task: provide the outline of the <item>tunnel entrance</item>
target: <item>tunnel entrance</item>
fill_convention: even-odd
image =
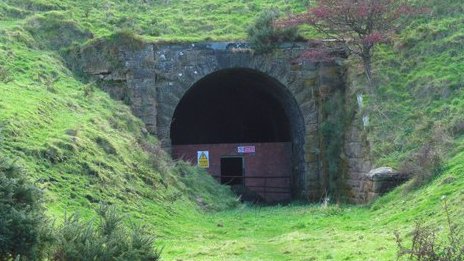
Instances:
[[[221,184],[232,185],[242,185],[244,184],[243,179],[243,172],[244,166],[243,157],[222,157],[221,160],[220,164],[221,172]]]
[[[282,105],[274,94],[269,90],[270,80],[265,78],[261,75],[247,70],[224,70],[208,76],[194,85],[181,101],[174,114],[171,129],[171,140],[173,145],[200,144],[241,143],[268,142],[290,142],[289,122]]]
[[[183,97],[177,106],[172,119],[170,135],[174,157],[188,160],[198,164],[196,156],[199,151],[207,151],[209,156],[209,164],[205,168],[222,183],[227,179],[223,173],[229,170],[237,172],[239,164],[243,165],[239,174],[244,177],[234,178],[233,182],[242,184],[246,187],[253,188],[261,188],[254,191],[267,202],[282,201],[287,201],[294,195],[298,177],[303,171],[303,143],[304,123],[300,112],[295,100],[289,91],[275,79],[255,70],[247,69],[226,69],[211,74],[196,82]]]

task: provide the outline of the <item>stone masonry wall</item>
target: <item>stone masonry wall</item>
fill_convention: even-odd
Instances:
[[[268,55],[255,55],[245,43],[212,43],[167,45],[147,44],[139,48],[130,48],[123,45],[112,51],[112,62],[100,57],[102,52],[108,53],[104,45],[81,49],[80,62],[83,71],[98,80],[100,85],[113,97],[125,101],[132,109],[134,113],[146,123],[147,130],[158,137],[166,149],[170,150],[170,125],[176,107],[186,92],[199,80],[216,71],[234,68],[250,69],[266,75],[278,81],[282,86],[281,94],[292,98],[283,99],[283,106],[292,123],[293,167],[295,198],[304,198],[314,201],[320,199],[323,193],[319,160],[320,147],[319,140],[320,106],[317,102],[318,95],[330,95],[331,90],[345,87],[344,66],[336,63],[320,63],[298,60],[299,55],[308,48],[308,44],[288,44]],[[349,156],[348,184],[356,194],[361,174],[365,172],[364,159],[364,145],[359,138],[358,131],[354,126],[346,133],[345,152]]]

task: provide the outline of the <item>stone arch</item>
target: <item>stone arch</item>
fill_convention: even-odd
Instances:
[[[284,59],[278,59],[274,57],[262,56],[256,56],[247,52],[238,53],[230,52],[230,50],[222,50],[211,53],[196,53],[192,54],[184,50],[175,56],[176,64],[170,65],[172,72],[162,72],[156,84],[157,88],[157,122],[156,132],[164,147],[169,148],[171,143],[170,136],[170,126],[176,107],[187,92],[199,81],[212,74],[223,70],[234,69],[244,69],[256,71],[278,82],[285,88],[289,95],[294,97],[297,105],[301,111],[306,126],[318,124],[315,120],[316,106],[313,96],[314,89],[317,85],[319,74],[319,69],[316,64],[308,63],[301,64],[296,68],[292,65],[289,57],[296,55],[289,55]],[[194,56],[184,59],[188,60],[193,59],[194,61],[191,65],[176,67],[179,63],[178,60],[186,56]],[[175,50],[170,49],[167,51],[158,51],[157,54],[164,58]]]
[[[308,48],[303,45],[294,45],[280,49],[272,54],[266,55],[255,55],[245,47],[232,45],[228,43],[205,43],[201,44],[154,46],[154,85],[156,89],[156,114],[141,115],[145,122],[150,122],[155,119],[155,124],[150,125],[149,131],[156,134],[167,151],[171,150],[170,129],[172,120],[177,106],[186,93],[200,80],[216,72],[231,69],[245,69],[254,71],[273,79],[279,82],[286,95],[293,98],[296,104],[293,108],[297,108],[301,114],[301,118],[304,123],[298,130],[298,144],[295,148],[297,157],[293,158],[294,187],[295,197],[313,200],[319,200],[321,193],[319,151],[319,95],[322,89],[328,89],[343,84],[339,66],[308,61],[298,61],[297,58]],[[140,86],[148,86],[152,82],[147,82]]]
[[[287,100],[294,105],[285,107],[300,112],[300,118],[292,131],[293,143],[297,144],[293,167],[295,196],[313,201],[320,200],[324,193],[325,164],[321,156],[325,150],[320,128],[328,116],[323,109],[327,98],[337,90],[346,89],[346,68],[343,61],[347,54],[329,42],[339,59],[332,63],[321,63],[299,59],[304,52],[314,47],[314,45],[305,43],[284,43],[271,54],[254,54],[247,43],[221,42],[183,43],[182,44],[148,43],[138,48],[123,45],[118,48],[118,56],[95,60],[95,54],[104,51],[104,42],[82,50],[80,65],[84,71],[92,75],[113,98],[124,101],[129,104],[134,114],[142,119],[148,132],[157,136],[166,150],[172,152],[170,133],[171,122],[177,107],[181,100],[197,82],[210,75],[223,70],[236,69],[250,70],[258,73],[267,79],[273,79],[280,84],[278,89],[283,97],[293,97]],[[349,131],[345,136],[345,148],[339,152],[347,161],[348,184],[356,197],[363,188],[360,179],[369,169],[370,163],[365,161],[367,153],[351,149],[362,146],[357,118],[353,118]],[[347,99],[351,93],[345,93]],[[120,59],[117,64],[114,59]]]
[[[305,121],[297,101],[289,89],[274,77],[255,69],[234,67],[215,71],[203,77],[183,92],[182,96],[178,101],[172,114],[169,136],[169,140],[173,145],[186,144],[242,143],[263,142],[288,142],[292,144],[292,186],[293,198],[300,195],[300,184],[305,175],[304,151],[305,137]],[[222,117],[226,117],[228,125],[218,125]],[[198,113],[207,117],[195,117]],[[224,111],[217,111],[225,107]]]

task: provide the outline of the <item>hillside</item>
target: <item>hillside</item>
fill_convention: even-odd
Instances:
[[[411,21],[391,45],[377,48],[375,72],[379,86],[367,100],[366,113],[371,117],[367,132],[376,166],[386,165],[397,167],[426,143],[430,143],[437,132],[446,134],[448,147],[444,152],[445,163],[440,175],[428,184],[410,192],[400,188],[368,206],[331,206],[327,208],[299,204],[264,208],[238,205],[234,196],[226,187],[220,186],[204,172],[183,163],[174,161],[161,149],[156,138],[147,133],[141,121],[132,115],[129,108],[121,102],[114,101],[96,85],[85,81],[65,66],[65,54],[71,47],[112,35],[121,30],[141,34],[146,41],[187,42],[211,40],[240,40],[246,38],[246,28],[262,10],[273,7],[285,13],[302,11],[310,1],[291,1],[171,0],[100,0],[96,1],[44,0],[5,0],[0,2],[0,116],[0,155],[14,160],[28,171],[33,182],[45,191],[47,212],[50,217],[59,218],[66,212],[78,211],[88,218],[93,217],[99,203],[111,204],[130,216],[133,221],[148,225],[159,237],[158,245],[164,246],[163,256],[169,260],[337,260],[393,260],[396,253],[393,231],[398,230],[404,234],[412,230],[415,220],[419,219],[427,224],[441,226],[446,218],[442,209],[443,195],[449,203],[453,220],[463,223],[464,207],[464,53],[464,9],[460,0],[426,0],[433,10],[433,16]]]
[[[410,25],[398,36],[392,47],[381,47],[377,53],[377,71],[379,86],[375,93],[371,98],[372,131],[370,133],[373,151],[373,156],[379,163],[396,166],[412,152],[429,140],[435,130],[440,129],[455,138],[461,137],[464,133],[464,73],[464,54],[463,50],[464,30],[460,25],[464,20],[462,2],[452,1],[428,1],[428,6],[432,7],[432,17],[426,17],[412,21]],[[448,152],[452,155],[460,150],[454,150],[452,145]]]
[[[100,203],[116,205],[122,211],[127,213],[137,222],[152,221],[147,224],[176,224],[183,218],[192,218],[204,211],[223,209],[235,205],[235,198],[228,189],[217,185],[215,181],[204,173],[185,164],[172,161],[166,153],[161,150],[156,139],[147,134],[142,122],[133,116],[127,106],[113,100],[96,86],[79,81],[65,66],[61,57],[57,52],[47,50],[49,39],[35,31],[34,37],[24,28],[30,28],[30,19],[38,19],[34,14],[56,9],[58,5],[30,2],[19,3],[13,0],[17,7],[1,2],[2,15],[0,44],[2,60],[0,66],[1,91],[0,106],[0,155],[15,160],[30,173],[31,177],[39,187],[45,190],[47,210],[51,216],[60,216],[67,212],[78,211],[85,216],[91,217]],[[179,225],[163,225],[156,229],[158,234],[172,233],[176,229],[183,230]],[[170,219],[172,215],[178,216],[178,220]]]

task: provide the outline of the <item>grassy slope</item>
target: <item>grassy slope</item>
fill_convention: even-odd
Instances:
[[[257,209],[245,207],[229,211],[204,215],[196,209],[195,198],[199,195],[211,204],[211,208],[220,208],[231,203],[231,197],[208,178],[186,166],[176,166],[168,160],[150,157],[141,147],[141,143],[151,143],[156,149],[156,140],[143,135],[141,122],[134,118],[126,107],[109,99],[106,94],[96,89],[85,95],[91,87],[80,82],[64,67],[60,57],[56,52],[45,50],[50,48],[50,37],[34,30],[34,38],[25,28],[36,28],[34,21],[41,17],[65,17],[83,31],[89,31],[96,37],[105,36],[120,28],[128,28],[156,39],[186,41],[212,39],[219,40],[242,39],[247,25],[258,12],[266,7],[280,5],[283,9],[302,10],[303,4],[298,3],[287,8],[282,1],[228,1],[224,0],[158,1],[89,1],[7,0],[0,3],[0,94],[0,153],[18,159],[47,192],[47,203],[50,214],[58,217],[65,210],[79,209],[90,216],[98,200],[115,204],[139,221],[155,227],[165,248],[164,254],[167,259],[242,259],[323,260],[366,260],[393,259],[395,250],[392,232],[397,229],[409,232],[415,219],[421,218],[428,223],[439,223],[444,219],[440,198],[447,194],[455,218],[461,222],[463,214],[464,160],[461,121],[464,114],[463,69],[463,53],[462,8],[459,1],[448,0],[434,5],[438,10],[436,18],[415,21],[397,40],[394,48],[380,48],[377,66],[381,84],[370,104],[380,108],[371,111],[371,139],[378,164],[395,165],[410,152],[415,150],[431,132],[429,128],[438,123],[452,127],[454,143],[445,173],[430,185],[405,195],[399,189],[368,207],[354,207],[321,209],[317,206],[295,206]],[[218,201],[223,196],[225,202]]]
[[[44,42],[39,38],[33,38],[19,17],[34,14],[6,5],[2,1],[0,10],[4,20],[0,22],[0,94],[0,154],[17,160],[30,173],[32,178],[46,193],[47,206],[50,216],[61,216],[66,211],[78,210],[85,216],[92,216],[99,203],[114,204],[123,212],[130,214],[135,222],[144,222],[156,229],[156,233],[161,236],[183,231],[183,226],[178,224],[181,220],[191,220],[201,215],[197,201],[202,200],[201,207],[207,209],[222,209],[235,204],[234,196],[226,188],[219,186],[206,174],[184,164],[172,162],[160,149],[155,138],[142,133],[143,123],[132,115],[128,107],[111,99],[96,87],[78,81],[64,65],[60,56],[55,52],[43,49]]]
[[[464,21],[462,2],[453,0],[443,1],[428,0],[429,6],[433,7],[433,17],[427,17],[413,21],[396,40],[394,47],[384,47],[379,49],[377,55],[377,69],[380,85],[371,101],[371,109],[372,129],[370,136],[373,147],[374,158],[377,159],[379,165],[385,164],[395,166],[408,155],[429,139],[435,129],[443,129],[456,138],[464,134],[464,68],[464,29],[461,25]],[[457,152],[450,149],[451,155]]]

